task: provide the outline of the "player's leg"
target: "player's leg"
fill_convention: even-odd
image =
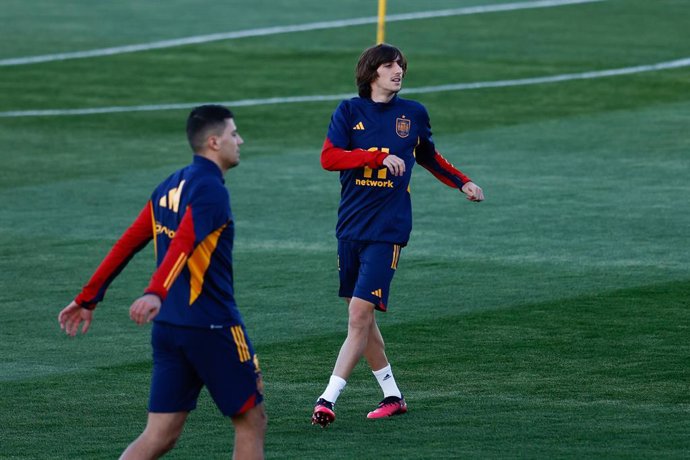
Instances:
[[[370,327],[368,342],[364,352],[364,356],[373,372],[389,365],[385,350],[385,343],[375,318]]]
[[[407,405],[402,394],[397,385],[391,366],[388,361],[385,352],[385,348],[383,339],[377,324],[373,322],[369,340],[365,355],[368,363],[384,394],[384,398],[375,409],[367,414],[367,418],[374,419],[387,417],[393,415],[398,415],[407,412]]]
[[[235,428],[235,437],[233,459],[238,459],[259,460],[264,458],[264,441],[267,423],[267,419],[263,404],[259,404],[242,414],[232,417],[232,421]]]
[[[188,412],[177,412],[175,413],[149,413],[146,427],[142,434],[133,442],[132,442],[122,454],[120,460],[133,460],[156,459],[162,456],[173,448],[182,431]]]
[[[407,409],[406,403],[397,385],[392,369],[385,352],[385,343],[375,318],[371,324],[367,346],[364,351],[364,355],[374,375],[382,390],[384,398],[373,411],[368,414],[367,418],[380,418],[405,413]],[[396,270],[401,251],[401,246],[393,244],[376,244],[368,246],[364,255],[361,271],[365,274],[365,279],[371,280],[364,293],[371,291],[371,294],[378,297],[377,309],[386,312],[391,283]]]
[[[173,448],[182,431],[188,413],[196,407],[197,398],[202,387],[202,383],[195,371],[177,345],[180,338],[185,335],[187,329],[155,323],[152,328],[153,367],[149,403],[149,413],[145,430],[122,454],[122,459],[141,459],[158,458]]]
[[[357,280],[359,269],[359,254],[361,245],[357,243],[338,240],[337,265],[340,284],[339,289],[339,296],[345,299],[348,306],[348,310]],[[337,375],[332,374],[326,388],[319,398],[317,398],[312,417],[312,424],[318,424],[324,427],[335,420],[334,404],[346,384],[346,380]]]
[[[341,348],[332,374],[342,379],[347,380],[355,366],[362,357],[367,346],[372,323],[374,322],[374,311],[377,307],[374,302],[378,300],[371,292],[372,279],[372,272],[377,271],[366,267],[372,263],[367,260],[368,244],[339,241],[338,248],[338,264],[340,283],[339,295],[348,299],[348,334]]]
[[[374,304],[353,296],[349,304],[348,334],[339,352],[329,384],[317,401],[312,416],[312,424],[318,424],[324,427],[333,422],[335,418],[334,405],[339,395],[346,385],[346,381],[357,363],[361,358],[366,347],[372,323],[374,319]]]
[[[263,386],[262,375],[258,360],[250,340],[243,325],[239,324],[228,328],[195,331],[194,341],[185,344],[185,349],[197,372],[201,377],[216,405],[223,415],[230,417],[235,428],[234,458],[245,459],[263,459],[264,441],[267,422],[263,404]]]
[[[352,371],[363,355],[368,343],[371,329],[374,322],[374,314],[375,306],[370,302],[357,297],[353,297],[350,302],[348,309],[349,314],[348,321],[348,334],[341,348],[332,374],[346,380],[351,376]]]
[[[362,255],[361,278],[368,282],[358,284],[356,291],[360,296],[369,295],[368,299],[374,303],[377,310],[386,312],[391,283],[396,270],[401,250],[401,245],[380,243],[367,246]],[[385,343],[375,318],[370,323],[369,339],[363,354],[373,372],[382,369],[389,365],[385,350]]]

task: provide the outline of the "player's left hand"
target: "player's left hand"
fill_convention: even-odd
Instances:
[[[161,306],[161,301],[158,296],[151,294],[146,294],[134,301],[130,307],[130,318],[139,325],[141,325],[152,320],[157,316]]]
[[[405,173],[406,167],[404,160],[395,155],[389,154],[383,161],[383,165],[387,167],[391,174],[395,176],[401,176]]]
[[[478,186],[472,182],[467,182],[461,189],[463,193],[465,193],[468,200],[476,202],[484,201],[484,195],[482,189]]]

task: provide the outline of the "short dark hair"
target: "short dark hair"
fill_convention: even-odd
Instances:
[[[211,132],[215,131],[219,136],[225,128],[225,120],[234,118],[233,113],[226,107],[219,105],[210,104],[196,107],[190,113],[187,120],[186,129],[188,141],[193,151],[198,153],[202,150],[205,142]]]
[[[407,70],[407,60],[401,51],[397,48],[388,44],[383,43],[371,47],[365,50],[361,55],[357,64],[355,73],[359,96],[367,98],[371,98],[371,83],[375,81],[378,76],[377,70],[380,65],[389,62],[397,62],[403,70],[403,77]]]

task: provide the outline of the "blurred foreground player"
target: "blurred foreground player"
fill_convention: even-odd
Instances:
[[[390,285],[399,261],[401,250],[408,242],[412,225],[411,204],[409,188],[412,168],[416,162],[431,172],[440,181],[463,192],[470,201],[478,202],[484,199],[483,191],[464,174],[455,168],[437,152],[432,138],[428,112],[422,104],[398,97],[407,68],[407,61],[400,50],[390,45],[382,44],[365,50],[358,61],[355,74],[360,96],[341,102],[333,114],[321,155],[321,164],[328,171],[340,171],[341,194],[336,231],[338,242],[339,295],[347,301],[349,314],[348,333],[339,353],[329,384],[317,401],[313,411],[312,423],[324,427],[335,420],[334,405],[353,369],[363,355],[366,359],[383,392],[384,399],[366,417],[373,419],[407,413],[407,404],[397,385],[384,349],[384,342],[374,315],[375,310],[386,312]]]
[[[191,164],[175,172],[157,187],[137,218],[116,243],[78,296],[60,312],[58,319],[62,329],[73,337],[83,321],[81,332],[86,333],[91,323],[94,307],[103,299],[106,289],[135,254],[153,238],[157,261],[157,267],[143,296],[134,301],[130,308],[130,318],[139,325],[152,321],[153,368],[146,430],[122,453],[122,459],[151,459],[160,457],[173,448],[180,435],[189,412],[195,408],[201,388],[205,385],[221,412],[232,419],[235,428],[234,459],[262,459],[266,426],[260,369],[234,298],[232,259],[234,225],[229,196],[223,177],[227,170],[239,164],[239,148],[243,141],[237,130],[233,115],[226,107],[206,104],[194,109],[187,119],[187,138],[195,154]]]

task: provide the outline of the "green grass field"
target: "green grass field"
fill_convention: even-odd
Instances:
[[[362,362],[337,404],[338,420],[325,431],[308,424],[313,403],[326,384],[346,330],[346,310],[337,295],[334,228],[339,197],[338,175],[321,170],[318,157],[335,101],[241,106],[234,109],[243,138],[242,165],[227,174],[237,226],[235,275],[237,298],[264,369],[268,426],[266,458],[688,458],[690,454],[690,137],[690,67],[544,84],[413,94],[428,107],[439,151],[483,187],[488,200],[474,205],[418,167],[412,183],[415,226],[393,284],[389,313],[378,317],[397,379],[411,407],[407,416],[372,422],[363,417],[382,397],[373,377]],[[0,328],[0,459],[115,458],[144,427],[150,374],[149,327],[138,327],[128,319],[127,308],[147,283],[154,266],[152,248],[145,248],[112,286],[88,334],[71,340],[60,332],[56,315],[77,293],[107,250],[137,213],[156,184],[190,159],[183,128],[188,109],[68,116],[5,117],[2,112],[204,102],[354,93],[353,68],[359,53],[375,39],[375,24],[220,41],[110,56],[0,67],[0,136],[3,145],[0,178],[0,302],[5,315]],[[388,23],[386,39],[404,49],[410,62],[405,88],[562,75],[654,64],[688,58],[690,11],[687,0],[609,0],[594,3]],[[156,2],[4,1],[0,60],[150,42],[189,36],[376,15],[375,2],[261,1],[248,2],[168,1],[164,10]],[[232,448],[232,429],[205,392],[171,458],[227,458]],[[512,2],[485,0],[388,1],[389,14]]]

